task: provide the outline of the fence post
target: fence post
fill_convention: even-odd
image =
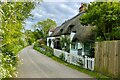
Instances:
[[[85,56],[85,67],[87,70],[87,56]]]
[[[94,65],[95,61],[93,57],[92,62],[92,72],[94,69]]]

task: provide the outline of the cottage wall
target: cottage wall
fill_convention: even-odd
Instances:
[[[56,38],[54,37],[48,37],[47,40],[47,46],[49,46],[49,40],[51,40],[51,44],[50,47],[53,48],[54,48],[54,41],[52,41]],[[53,32],[49,32],[49,35],[53,34],[51,33]]]

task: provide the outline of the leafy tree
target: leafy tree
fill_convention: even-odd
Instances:
[[[34,36],[35,36],[35,40],[37,40],[43,38],[43,34],[41,30],[37,29],[36,28],[33,32]]]
[[[63,36],[65,37],[61,37],[60,42],[61,47],[64,48],[65,51],[70,52],[70,44],[71,42],[69,37],[67,36]]]
[[[120,2],[93,2],[88,5],[88,10],[87,8],[86,13],[81,16],[80,20],[83,25],[88,25],[88,24],[96,26],[97,35],[97,39],[107,40],[120,39],[120,34],[119,36],[120,32]]]
[[[25,33],[26,40],[29,45],[30,45],[35,41],[35,37],[34,32],[30,30],[26,30]]]
[[[48,33],[50,29],[56,27],[57,26],[55,21],[51,20],[52,19],[49,19],[39,22],[33,26],[38,30],[41,30],[39,31],[43,39],[46,41],[46,37],[48,36]]]
[[[0,78],[6,78],[11,77],[17,75],[14,73],[16,69],[17,58],[17,54],[20,49],[23,48],[23,43],[24,45],[22,37],[23,35],[22,31],[23,29],[24,20],[30,16],[32,15],[30,13],[33,8],[34,10],[35,4],[36,3],[28,2],[7,2],[5,3],[0,3],[0,10],[1,20],[0,33],[3,33],[0,35],[2,38],[2,45],[0,46],[0,50],[3,50],[0,53],[0,58],[1,56],[0,63]]]

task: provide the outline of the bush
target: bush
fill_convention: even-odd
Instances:
[[[14,46],[12,45],[5,45],[5,46],[1,48],[0,57],[0,78],[8,78],[13,77],[17,75],[16,70],[17,64],[19,60],[18,59],[17,55],[19,51],[23,48],[25,47],[21,45],[13,45],[15,46],[11,48],[11,46]]]
[[[65,55],[62,53],[59,57],[61,60],[65,60]]]
[[[47,46],[43,44],[40,44],[37,42],[35,43],[33,48],[43,54],[47,55],[48,57],[52,57],[53,55],[53,49],[52,48]]]
[[[82,59],[78,59],[80,60],[76,63],[78,63],[80,67],[83,67],[83,63]]]
[[[45,45],[42,45],[42,49],[43,47],[47,53],[48,52],[53,53],[53,49],[52,48]]]
[[[54,55],[49,52],[45,54],[49,57],[52,57]]]
[[[3,78],[9,78],[13,76],[16,76],[16,61],[17,63],[16,57],[14,57],[10,55],[5,55],[7,56],[3,55],[2,54],[4,53],[0,53],[0,56],[2,56],[2,60],[0,62],[0,77]],[[11,59],[11,57],[12,57],[12,58]]]

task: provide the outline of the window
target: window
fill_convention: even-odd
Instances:
[[[85,52],[89,52],[90,50],[90,44],[91,43],[88,42],[84,43],[84,50]]]
[[[49,46],[50,48],[51,45],[51,39],[48,40]]]
[[[77,43],[73,42],[71,45],[71,49],[78,49],[78,47]]]
[[[92,46],[92,43],[84,43],[84,47],[85,55],[89,57],[94,57],[94,48],[90,47]]]
[[[78,49],[78,55],[81,56],[82,54],[82,48],[80,49]]]
[[[68,30],[69,34],[71,31],[74,26],[75,25],[69,25]]]

